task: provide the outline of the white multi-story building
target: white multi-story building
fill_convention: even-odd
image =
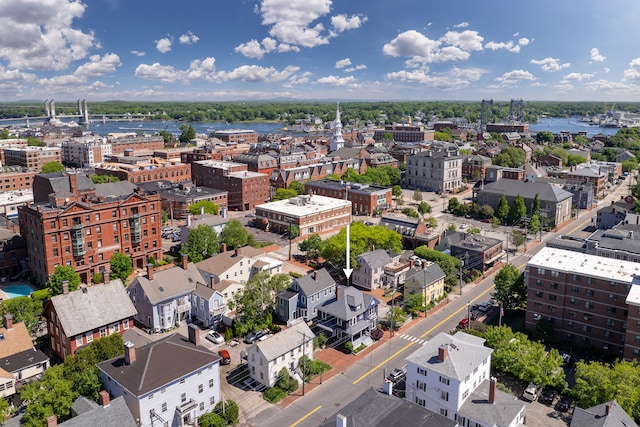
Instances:
[[[143,426],[156,426],[171,427],[196,426],[198,417],[213,410],[221,398],[220,387],[220,356],[199,345],[199,330],[192,324],[189,328],[189,339],[179,334],[174,334],[136,349],[133,343],[126,341],[124,355],[102,362],[98,366],[103,387],[114,397],[123,397],[134,418]]]
[[[294,378],[301,382],[298,367],[300,359],[305,356],[313,360],[313,340],[315,336],[304,321],[300,321],[287,329],[269,338],[247,347],[247,361],[250,377],[269,388],[277,383],[281,369],[285,367]]]
[[[105,157],[112,154],[112,145],[104,142],[102,138],[97,139],[73,139],[61,142],[62,160],[65,164],[74,164],[80,167],[93,167],[100,163],[104,162]]]
[[[440,146],[433,145],[430,150],[423,151],[413,156],[407,158],[406,165],[405,182],[408,187],[429,191],[452,191],[458,189],[462,184],[462,169],[463,157],[458,154],[457,148],[451,144]]]

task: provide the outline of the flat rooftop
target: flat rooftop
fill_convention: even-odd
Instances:
[[[640,285],[640,263],[614,259],[554,248],[545,247],[527,262],[527,267],[537,267],[570,273],[574,272],[583,276],[587,276],[600,279],[613,280],[631,285]]]
[[[268,211],[295,217],[302,217],[320,212],[325,212],[344,207],[351,207],[352,203],[350,201],[328,197],[315,195],[311,196],[300,196],[286,200],[267,203],[256,206],[256,212],[259,212],[259,210]]]

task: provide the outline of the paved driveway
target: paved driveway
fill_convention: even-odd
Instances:
[[[537,402],[526,402],[525,417],[525,425],[531,427],[565,427],[569,425],[570,421],[569,412],[565,413],[557,411],[552,407],[536,401]]]

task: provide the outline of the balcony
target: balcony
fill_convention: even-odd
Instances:
[[[176,300],[176,311],[178,312],[182,312],[189,311],[191,308],[191,304],[188,299],[189,298],[182,298],[184,299],[180,299]]]
[[[140,216],[139,214],[133,214],[129,219],[130,230],[131,236],[131,240],[133,244],[140,244],[142,240],[142,234]]]
[[[86,251],[85,246],[84,231],[84,227],[81,223],[76,225],[72,226],[71,231],[72,249],[74,257],[80,257],[85,255]]]

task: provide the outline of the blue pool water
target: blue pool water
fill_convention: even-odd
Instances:
[[[30,285],[22,284],[18,284],[14,285],[10,285],[1,289],[9,298],[13,298],[21,296],[27,296],[31,294],[34,290]]]

